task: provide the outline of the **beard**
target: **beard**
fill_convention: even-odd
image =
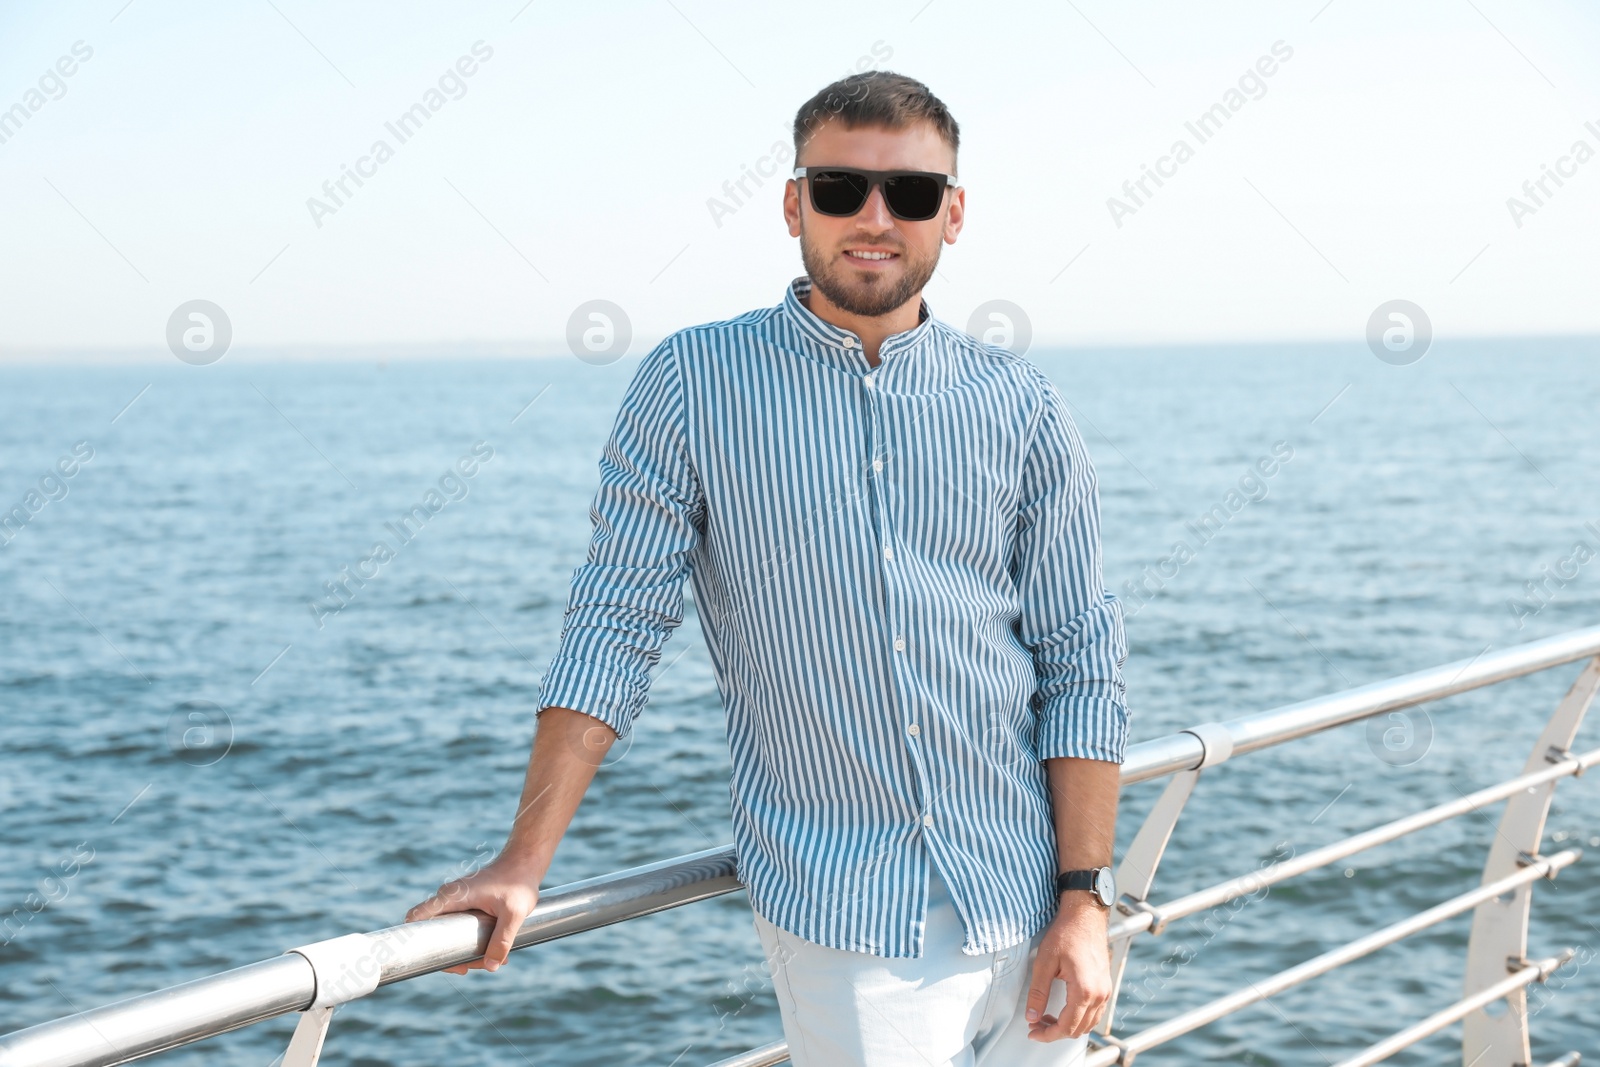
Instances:
[[[937,247],[931,259],[912,252],[902,241],[890,239],[865,239],[859,243],[886,245],[898,249],[904,269],[897,280],[876,271],[855,271],[843,258],[833,258],[809,241],[802,216],[800,240],[803,264],[813,284],[833,305],[848,313],[868,317],[882,316],[905,304],[923,289],[937,267],[939,252]]]

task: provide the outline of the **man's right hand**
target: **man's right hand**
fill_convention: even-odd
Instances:
[[[502,856],[469,875],[442,885],[435,895],[413,907],[406,913],[405,922],[419,921],[445,914],[475,910],[491,916],[496,922],[483,957],[455,967],[445,968],[449,973],[465,975],[470,969],[485,969],[492,972],[507,963],[515,935],[538,901],[538,884],[543,875],[526,866],[507,861]]]

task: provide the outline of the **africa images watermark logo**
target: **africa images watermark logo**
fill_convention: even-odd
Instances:
[[[471,56],[462,55],[422,94],[421,99],[383,126],[396,144],[382,138],[373,141],[366,154],[357,158],[354,165],[341,164],[341,175],[322,184],[323,197],[311,196],[305,202],[311,218],[317,229],[323,228],[323,217],[337,213],[368,180],[378,174],[378,167],[395,157],[397,145],[406,144],[450,99],[459,100],[469,91],[466,79],[477,73],[480,64],[492,58],[494,50],[481,39],[471,46]]]
[[[1270,493],[1269,481],[1296,455],[1288,441],[1278,440],[1272,446],[1270,454],[1262,454],[1223,496],[1195,518],[1184,523],[1184,528],[1189,537],[1180,537],[1174,541],[1169,552],[1154,564],[1146,566],[1138,578],[1123,581],[1121,594],[1125,618],[1132,618],[1199,556],[1201,550],[1217,536],[1232,518],[1251,504],[1266,500]]]
[[[80,39],[72,44],[69,55],[61,55],[52,68],[47,68],[37,80],[36,87],[25,90],[19,102],[0,111],[0,145],[4,145],[19,133],[25,124],[50,101],[59,100],[68,93],[68,84],[66,80],[78,72],[82,63],[88,62],[94,55],[93,48]]]
[[[202,299],[188,301],[178,306],[169,317],[165,335],[169,349],[180,360],[191,365],[204,366],[217,362],[227,352],[232,340],[232,324],[226,312],[214,302]]]
[[[721,197],[714,196],[707,198],[706,205],[714,224],[720,229],[725,219],[734,214],[755,195],[751,185],[758,189],[768,179],[782,172],[785,179],[795,158],[795,149],[784,139],[773,143],[766,154],[758,158],[753,165],[742,164],[740,177],[723,182]],[[847,75],[861,73],[873,67],[875,63],[887,63],[894,53],[893,48],[880,39],[873,42],[869,54],[859,57],[855,66]],[[823,102],[830,114],[838,114],[849,98],[831,95]],[[826,125],[825,120],[813,128],[811,136]],[[863,83],[858,100],[870,90]],[[819,111],[814,111],[812,117],[814,122]]]
[[[1537,213],[1565,184],[1564,179],[1578,176],[1578,168],[1595,157],[1596,149],[1585,139],[1577,138],[1567,153],[1557,158],[1554,167],[1547,163],[1542,164],[1541,176],[1524,181],[1521,190],[1523,197],[1508,197],[1506,203],[1512,221],[1517,229],[1522,228],[1527,217]],[[1588,121],[1583,128],[1600,143],[1600,122]]]
[[[967,333],[981,342],[1005,348],[1018,356],[1025,354],[1030,347],[1032,335],[1031,319],[1019,305],[1005,299],[993,299],[980,304],[969,317]]]
[[[342,565],[336,578],[324,582],[325,595],[321,599],[307,598],[307,604],[318,631],[324,628],[326,619],[343,611],[366,585],[380,576],[385,566],[397,558],[400,552],[420,535],[431,519],[452,503],[465,500],[470,492],[470,482],[496,454],[492,445],[480,439],[437,479],[436,487],[430,485],[418,502],[396,519],[383,523],[386,533],[393,538],[393,546],[387,537],[375,541],[370,550],[355,563]]]
[[[50,503],[65,499],[70,491],[69,481],[96,455],[92,446],[87,440],[81,440],[72,446],[71,453],[60,456],[52,468],[47,468],[34,487],[29,488],[15,505],[0,514],[0,546],[8,545],[34,517]]]
[[[1226,90],[1219,101],[1213,104],[1193,120],[1185,123],[1185,129],[1194,139],[1195,145],[1181,137],[1174,142],[1167,153],[1157,158],[1153,167],[1144,163],[1139,178],[1126,180],[1122,185],[1123,199],[1112,195],[1106,202],[1111,219],[1118,229],[1122,228],[1124,219],[1134,214],[1153,197],[1155,191],[1164,185],[1163,178],[1170,179],[1178,175],[1178,167],[1195,157],[1196,146],[1204,144],[1221,131],[1224,125],[1251,100],[1260,100],[1269,92],[1266,80],[1294,55],[1294,50],[1281,39],[1270,46],[1271,55],[1263,55],[1237,79],[1235,86]]]
[[[1419,361],[1426,353],[1431,345],[1433,334],[1431,319],[1420,306],[1410,300],[1396,299],[1388,301],[1374,309],[1367,322],[1365,336],[1369,349],[1383,362],[1397,366],[1405,366]]]
[[[616,362],[626,354],[632,338],[631,320],[624,309],[613,301],[595,298],[580,305],[569,316],[566,333],[569,348],[577,358],[592,365],[603,366]]]
[[[1518,630],[1524,629],[1528,619],[1535,616],[1556,599],[1559,593],[1580,577],[1584,566],[1600,556],[1600,522],[1589,520],[1582,525],[1586,535],[1574,539],[1571,549],[1564,555],[1544,565],[1538,578],[1526,580],[1522,595],[1507,598],[1507,606]]]

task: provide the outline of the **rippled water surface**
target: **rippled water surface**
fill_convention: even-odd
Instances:
[[[228,360],[212,367],[0,368],[0,509],[45,501],[0,550],[0,901],[0,1032],[272,956],[296,944],[397,923],[409,906],[502,842],[522,782],[540,677],[554,652],[569,578],[585,549],[599,450],[636,359],[599,369],[567,360],[306,365]],[[1134,742],[1600,622],[1600,560],[1578,562],[1577,541],[1600,552],[1600,346],[1592,341],[1438,342],[1420,364],[1392,368],[1361,349],[1326,347],[1031,353],[1069,398],[1100,471],[1107,579],[1128,605]],[[782,1036],[744,895],[734,894],[520,952],[500,974],[428,975],[339,1010],[324,1062],[334,1064],[701,1065]],[[1576,664],[1431,706],[1429,722],[1356,724],[1208,771],[1178,829],[1154,895],[1159,901],[1517,773],[1548,713],[1578,672]],[[1280,886],[1261,900],[1137,943],[1121,1031],[1140,1029],[1476,885],[1499,805]],[[547,886],[730,842],[727,753],[719,701],[691,601],[631,747],[598,777],[557,856]],[[1459,996],[1469,917],[1459,917],[1142,1056],[1140,1063],[1332,1064]],[[1592,856],[1535,889],[1530,953],[1595,952],[1600,935],[1600,783],[1592,775],[1560,786],[1543,850],[1582,845]],[[1600,973],[1573,963],[1532,999],[1535,1063],[1577,1048],[1594,1058]],[[324,590],[433,489],[445,505],[337,612]],[[164,1056],[170,1063],[269,1065],[294,1025],[283,1018]],[[1449,1028],[1397,1062],[1459,1063],[1459,1025]],[[1126,789],[1118,838],[1125,849],[1159,785]],[[211,727],[232,744],[209,766],[183,747]],[[1537,611],[1512,612],[1527,583],[1564,573]],[[1188,523],[1220,504],[1224,516],[1203,540]],[[473,477],[448,475],[478,448]]]

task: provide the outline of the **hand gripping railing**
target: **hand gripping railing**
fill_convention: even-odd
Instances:
[[[1593,627],[1238,719],[1203,725],[1130,747],[1120,775],[1123,785],[1172,776],[1117,868],[1123,895],[1109,932],[1116,989],[1121,993],[1130,945],[1139,934],[1158,935],[1172,922],[1409,833],[1499,801],[1508,801],[1478,887],[1235,992],[1128,1036],[1113,1036],[1115,996],[1091,1039],[1090,1067],[1133,1063],[1135,1056],[1225,1015],[1469,909],[1474,913],[1462,998],[1337,1066],[1375,1064],[1455,1021],[1463,1020],[1463,1064],[1472,1067],[1527,1067],[1531,1064],[1525,994],[1528,984],[1546,979],[1572,955],[1571,948],[1536,959],[1525,954],[1532,885],[1578,860],[1578,850],[1539,854],[1544,822],[1556,784],[1600,762],[1600,749],[1578,754],[1571,751],[1582,718],[1600,685],[1600,627]],[[1375,715],[1414,706],[1584,659],[1587,663],[1547,724],[1519,776],[1309,852],[1158,905],[1148,898],[1162,854],[1201,772],[1235,757]],[[282,1067],[314,1067],[336,1006],[387,985],[482,957],[493,921],[477,912],[454,914],[303,946],[267,960],[1,1036],[0,1067],[94,1067],[122,1063],[293,1012],[303,1013]],[[517,933],[514,950],[737,890],[734,848],[725,846],[547,890]],[[788,1061],[782,1041],[722,1061],[714,1067],[763,1067]],[[1547,1067],[1575,1067],[1580,1055],[1572,1051]],[[1498,1001],[1508,1009],[1492,1015],[1483,1008]]]

